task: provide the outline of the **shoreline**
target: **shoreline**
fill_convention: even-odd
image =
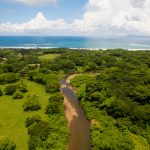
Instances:
[[[130,51],[150,51],[150,48],[145,48],[147,49],[142,48],[138,49],[140,48],[135,49],[137,48],[127,48],[129,49],[125,48],[75,48],[61,47],[24,47],[20,46],[22,47],[13,46],[15,47],[11,46],[6,47],[4,46],[5,47],[0,46],[0,49],[28,49],[26,50],[31,49],[50,49],[59,48],[57,49],[61,48],[59,49],[64,48],[65,48],[73,50],[113,50],[118,49]]]

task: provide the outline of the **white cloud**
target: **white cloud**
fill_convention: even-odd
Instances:
[[[20,3],[31,6],[45,5],[50,4],[55,4],[59,1],[57,0],[7,0],[11,2],[16,2]]]
[[[77,20],[74,21],[74,25],[82,31],[86,32],[89,31],[97,33],[104,33],[109,32],[107,33],[126,34],[146,34],[150,35],[150,18],[149,20],[150,14],[150,1],[148,0],[127,0],[123,1],[115,0],[89,0],[89,1],[86,6],[87,9],[83,16],[83,19]]]
[[[20,34],[24,34],[28,33],[35,34],[51,34],[49,33],[56,31],[54,32],[62,31],[68,29],[68,26],[63,19],[53,20],[54,21],[50,20],[47,20],[44,15],[40,12],[39,12],[34,19],[32,19],[29,21],[25,23],[19,24],[18,23],[14,24],[10,23],[10,22],[2,24],[0,24],[0,33],[5,33]]]
[[[71,23],[67,23],[66,21],[62,19],[54,20],[47,20],[42,13],[38,13],[35,18],[34,18],[28,22],[20,24],[11,24],[13,23],[0,24],[0,33],[9,34],[7,33],[18,34],[44,34],[48,35],[55,34],[60,35],[58,34],[69,35],[103,35],[107,34],[124,35],[128,34],[141,35],[150,35],[150,0],[127,0],[123,1],[119,0],[89,0],[87,4],[86,5],[86,9],[84,14],[83,15],[82,19],[76,19]],[[38,0],[41,1],[43,0]]]

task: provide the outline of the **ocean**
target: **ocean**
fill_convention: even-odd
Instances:
[[[110,49],[119,48],[125,49],[140,50],[150,50],[150,38],[148,37],[138,37],[132,36],[118,37],[112,38],[114,37],[108,38],[89,37],[71,36],[0,36],[0,48],[56,48],[54,47],[60,48],[64,47],[69,48],[78,48],[97,49],[107,49],[112,48]]]

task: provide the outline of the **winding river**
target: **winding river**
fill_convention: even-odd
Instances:
[[[68,150],[91,150],[90,135],[90,124],[86,117],[86,116],[83,110],[78,101],[77,95],[76,94],[71,86],[67,81],[67,79],[63,79],[61,82],[61,91],[64,97],[64,103],[65,111],[65,115],[68,121],[68,126],[71,130],[70,140],[69,142],[69,146]]]

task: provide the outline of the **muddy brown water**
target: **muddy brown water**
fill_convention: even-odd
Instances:
[[[66,79],[63,79],[61,82],[61,89],[62,93],[64,96],[69,102],[72,106],[76,112],[77,115],[75,115],[73,116],[71,121],[69,125],[70,129],[71,129],[71,133],[69,142],[69,146],[68,150],[91,150],[90,133],[90,124],[86,117],[86,116],[83,110],[78,101],[77,95],[76,94],[71,88],[70,84],[66,83]],[[67,111],[67,109],[69,108],[65,107],[65,111]]]

